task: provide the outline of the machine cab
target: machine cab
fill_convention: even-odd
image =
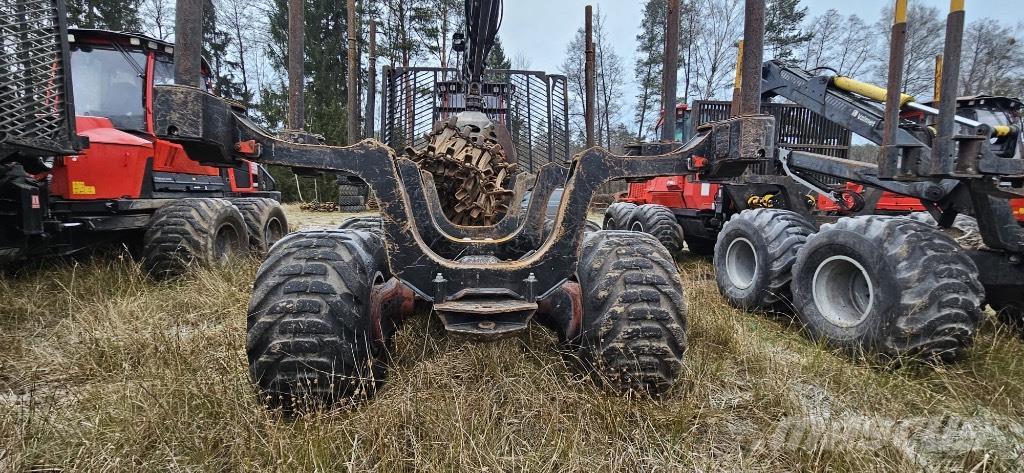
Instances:
[[[687,142],[692,138],[693,134],[691,111],[688,105],[684,103],[681,103],[676,106],[675,119],[675,141],[683,143]],[[660,136],[661,130],[664,123],[663,115],[658,121],[655,128],[656,134]]]
[[[79,156],[54,169],[55,194],[72,199],[127,198],[147,197],[145,189],[153,188],[150,197],[258,192],[261,181],[269,181],[259,166],[244,161],[231,170],[202,165],[195,156],[189,156],[180,145],[156,138],[153,127],[153,86],[174,83],[173,44],[139,34],[90,29],[70,29],[68,33],[73,97],[78,133],[88,137],[93,145]],[[204,59],[201,66],[202,86],[208,91],[212,90],[211,69]],[[120,169],[116,177],[109,169]]]

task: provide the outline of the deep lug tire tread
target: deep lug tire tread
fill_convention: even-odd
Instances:
[[[626,229],[632,230],[635,223],[639,223],[645,233],[653,235],[673,255],[679,255],[684,245],[684,237],[682,229],[671,210],[665,206],[654,204],[645,204],[636,208],[633,212]]]
[[[600,231],[587,234],[577,272],[582,291],[583,309],[583,325],[579,336],[568,342],[571,357],[596,379],[619,391],[636,391],[657,394],[668,389],[680,373],[686,345],[686,307],[677,267],[668,251],[651,235],[627,231]]]
[[[628,229],[628,224],[632,216],[633,211],[637,208],[637,205],[629,202],[614,202],[606,210],[602,228],[605,230],[624,230]]]
[[[231,203],[237,207],[242,215],[248,231],[250,246],[253,251],[261,255],[266,254],[276,241],[267,241],[265,230],[272,220],[278,220],[285,235],[289,232],[287,218],[282,207],[278,201],[268,198],[245,197],[230,199]]]
[[[279,242],[258,271],[248,311],[246,349],[252,378],[259,388],[264,401],[272,407],[280,407],[287,411],[308,406],[328,406],[342,399],[371,396],[382,381],[385,373],[386,341],[377,340],[368,305],[375,277],[387,273],[383,241],[376,234],[358,230],[323,230],[294,233]]]
[[[161,206],[152,216],[143,237],[142,268],[150,276],[159,279],[173,278],[184,274],[191,265],[213,266],[219,263],[215,245],[217,232],[226,225],[233,226],[238,233],[234,253],[242,254],[249,248],[249,240],[244,219],[239,209],[227,200],[215,198],[186,198]]]
[[[816,229],[812,223],[798,213],[789,210],[760,208],[745,210],[732,216],[722,228],[714,250],[714,264],[716,271],[716,281],[720,292],[731,306],[747,310],[760,309],[777,309],[781,302],[789,299],[792,276],[792,268],[796,260],[798,251]],[[766,270],[755,276],[751,291],[746,291],[735,287],[728,277],[724,261],[729,244],[734,240],[733,235],[745,237],[754,244],[755,253],[760,251],[761,261],[767,263],[761,266]]]
[[[854,352],[881,355],[885,357],[914,356],[945,361],[951,361],[962,357],[971,344],[981,317],[980,307],[984,298],[984,289],[978,278],[978,268],[955,241],[936,227],[903,217],[862,216],[841,218],[834,224],[824,225],[820,232],[810,237],[799,253],[794,270],[797,280],[793,286],[801,319],[812,337],[824,340],[832,346]],[[893,287],[879,283],[879,291],[891,291],[894,302],[885,319],[877,320],[878,328],[853,339],[835,340],[825,336],[818,324],[825,324],[815,307],[809,279],[815,270],[808,261],[812,253],[840,242],[854,240],[856,234],[872,244],[875,254],[866,257],[879,260],[888,274],[872,275],[873,278],[891,277]]]

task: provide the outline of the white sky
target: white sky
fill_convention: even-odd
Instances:
[[[504,4],[504,20],[499,34],[509,57],[528,57],[530,69],[555,73],[564,59],[565,48],[583,22],[585,4],[594,4],[606,17],[606,27],[617,54],[621,56],[630,81],[625,97],[631,108],[635,91],[632,82],[632,68],[636,41],[643,15],[643,0],[506,0]],[[833,8],[845,15],[857,14],[870,24],[879,18],[883,6],[890,4],[893,0],[802,0],[802,4],[808,7],[808,16],[813,17]],[[1024,7],[1021,0],[967,0],[967,21],[982,17],[997,17],[1006,24],[1024,23]],[[945,12],[949,5],[949,0],[920,0]]]

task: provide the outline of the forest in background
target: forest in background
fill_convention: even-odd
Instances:
[[[216,93],[245,103],[254,119],[273,130],[284,127],[287,104],[287,0],[207,0],[204,17],[204,56],[210,61]],[[597,65],[596,140],[614,151],[635,140],[652,138],[660,107],[665,0],[645,0],[637,31],[636,51],[624,51],[610,40],[600,2],[596,2],[595,39]],[[876,22],[830,10],[813,17],[801,0],[767,0],[765,59],[786,60],[805,69],[824,69],[878,84],[885,83],[890,13],[883,11]],[[360,56],[359,96],[366,101],[368,52],[366,41],[371,18],[378,28],[376,56],[378,66],[452,66],[451,35],[463,27],[463,6],[460,0],[357,0]],[[730,99],[737,49],[743,28],[743,0],[683,0],[680,29],[679,99],[688,103],[700,99]],[[347,9],[345,0],[306,0],[305,91],[305,129],[324,136],[328,144],[341,145],[352,141],[346,135],[346,59]],[[965,32],[960,83],[961,95],[980,94],[1024,96],[1024,24],[1008,24],[992,17],[970,20]],[[164,40],[174,40],[174,0],[68,0],[69,26],[139,32]],[[903,91],[924,100],[932,96],[935,56],[942,53],[945,13],[940,9],[911,0]],[[583,145],[583,33],[582,26],[567,46],[559,73],[568,77],[570,97],[570,130],[574,147]],[[295,178],[288,169],[272,169],[286,200],[297,200],[297,182],[304,200],[333,200],[337,194],[333,177]],[[508,55],[499,41],[488,60],[493,68],[529,69],[528,50]]]

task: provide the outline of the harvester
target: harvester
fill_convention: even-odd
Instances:
[[[180,145],[157,136],[153,118],[153,90],[156,85],[173,82],[173,44],[138,34],[86,29],[65,30],[63,4],[49,0],[36,0],[0,5],[0,58],[0,222],[0,264],[10,264],[40,257],[70,255],[102,245],[122,244],[140,256],[147,271],[158,278],[180,274],[192,264],[226,264],[233,253],[264,252],[287,232],[287,222],[269,173],[252,161],[238,160],[229,167],[208,166],[203,155],[188,152]],[[198,77],[205,89],[210,89],[210,69],[204,61]]]
[[[241,158],[305,170],[350,174],[367,183],[379,204],[381,219],[341,229],[294,233],[277,242],[259,270],[249,308],[246,347],[252,377],[268,403],[290,409],[308,400],[318,403],[372,394],[384,377],[387,349],[397,325],[421,306],[437,314],[447,331],[467,337],[488,340],[522,333],[534,319],[556,330],[571,364],[612,389],[662,393],[680,375],[686,343],[686,310],[681,281],[671,256],[655,238],[638,232],[584,230],[589,204],[601,184],[614,179],[695,173],[709,180],[740,176],[750,164],[763,162],[773,155],[772,117],[753,115],[713,123],[684,145],[670,146],[659,156],[625,157],[594,147],[569,159],[565,129],[564,79],[535,72],[485,70],[485,60],[494,41],[502,7],[501,0],[466,1],[466,29],[457,40],[463,68],[455,71],[436,70],[429,85],[409,79],[422,71],[393,68],[385,74],[383,134],[391,146],[370,138],[344,148],[298,143],[277,138],[195,83],[200,32],[198,21],[176,23],[176,84],[155,86],[154,127],[159,135],[182,145],[187,152],[217,157],[219,165],[230,167]],[[179,0],[178,11],[196,16],[203,3]],[[535,158],[547,160],[534,175],[517,171]],[[556,188],[562,188],[555,213],[546,211]],[[432,122],[419,129],[419,114],[428,114]],[[416,100],[423,95],[434,98],[421,108]]]

